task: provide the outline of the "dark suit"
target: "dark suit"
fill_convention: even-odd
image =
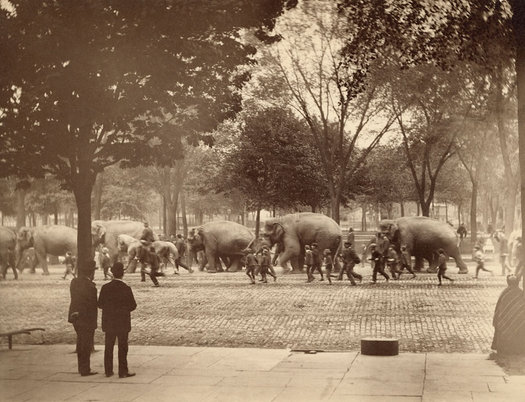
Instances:
[[[113,352],[115,341],[118,337],[118,349],[119,371],[120,376],[128,374],[127,358],[128,348],[128,334],[131,329],[131,319],[130,312],[136,309],[136,303],[131,288],[121,280],[115,279],[110,282],[102,286],[98,302],[98,307],[102,309],[102,329],[105,333],[105,342],[104,365],[106,375],[113,374]]]
[[[78,370],[81,375],[85,375],[91,371],[90,366],[90,356],[94,340],[94,332],[97,327],[97,290],[95,285],[88,277],[83,276],[72,279],[70,286],[71,301],[69,309],[68,321],[73,324],[77,335],[77,346]]]

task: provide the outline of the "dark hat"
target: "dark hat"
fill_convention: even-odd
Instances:
[[[345,241],[344,244],[344,246],[349,246],[353,243],[346,241]]]
[[[114,276],[119,278],[123,276],[124,272],[124,265],[120,262],[115,262],[111,268],[111,272],[112,272]]]
[[[474,249],[481,249],[481,246],[478,244],[477,243],[474,247]]]
[[[312,247],[318,247],[318,244],[314,242],[313,244],[312,242]]]

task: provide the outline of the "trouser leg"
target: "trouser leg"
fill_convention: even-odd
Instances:
[[[344,273],[347,272],[347,263],[343,263],[343,264],[339,271],[337,278],[338,281],[341,281],[343,278]]]
[[[157,285],[158,287],[159,283],[156,277],[156,272],[152,271],[150,271],[149,276],[152,281],[156,287]]]
[[[116,335],[116,333],[110,332],[105,332],[105,340],[104,361],[104,365],[105,375],[109,375],[113,374],[113,353]]]
[[[119,375],[126,375],[128,372],[127,353],[128,355],[128,332],[118,333],[118,351],[119,371]]]
[[[94,330],[88,330],[80,328],[76,329],[77,335],[77,350],[78,370],[81,375],[89,373],[91,371],[90,366],[90,356],[93,343]]]

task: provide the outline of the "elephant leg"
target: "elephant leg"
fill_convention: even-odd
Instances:
[[[43,270],[43,275],[49,275],[49,273],[47,265],[47,256],[44,252],[43,254],[35,252],[35,256],[31,269],[32,272],[36,272],[36,267],[39,263]]]
[[[201,256],[200,262],[199,265],[199,270],[202,271],[203,271],[206,266],[208,261],[206,256],[207,255],[203,253]]]
[[[221,262],[221,258],[217,256],[215,260],[215,265],[217,273],[218,272],[223,272],[225,271]]]
[[[462,260],[461,256],[459,253],[459,252],[452,255],[451,255],[454,259],[456,262],[457,267],[458,265],[459,270],[458,274],[467,274],[468,272],[468,268],[464,261]]]
[[[423,258],[419,256],[416,256],[415,259],[415,271],[416,271],[420,272],[422,269],[424,264],[423,262]]]
[[[287,248],[280,254],[279,259],[279,263],[282,268],[283,268],[284,272],[286,272],[290,271],[287,264],[289,260],[292,264],[292,268],[297,271],[299,267],[298,268],[298,263],[297,259],[296,254],[292,252],[289,248]],[[295,267],[293,261],[291,261],[295,256]]]
[[[230,257],[230,265],[228,269],[228,272],[236,272],[240,270],[241,262],[241,257],[239,256],[232,256],[234,257]]]
[[[297,256],[293,256],[290,258],[290,262],[292,266],[292,272],[301,272],[302,270],[302,266],[300,266],[299,261],[299,257]]]
[[[434,255],[432,255],[429,260],[427,257],[427,261],[429,262],[429,267],[427,270],[428,273],[435,273],[437,272],[438,260],[436,256]]]
[[[208,251],[206,251],[204,255],[205,259],[203,260],[207,261],[208,267],[208,272],[213,273],[217,272],[217,268],[216,266],[218,259],[219,258],[212,253]]]

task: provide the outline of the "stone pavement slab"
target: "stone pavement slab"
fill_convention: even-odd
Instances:
[[[92,354],[92,369],[99,371],[98,375],[82,377],[77,374],[76,359],[72,345],[35,346],[21,345],[12,350],[0,349],[0,401],[7,401],[167,401],[227,402],[238,401],[285,402],[290,401],[427,402],[498,401],[523,402],[525,393],[525,376],[509,376],[493,361],[481,354],[409,353],[388,357],[366,356],[354,351],[310,354],[283,349],[256,349],[200,348],[145,346],[131,346],[128,358],[130,369],[138,373],[135,377],[120,379],[116,376],[107,379],[103,374],[103,345],[96,345],[97,352]]]

